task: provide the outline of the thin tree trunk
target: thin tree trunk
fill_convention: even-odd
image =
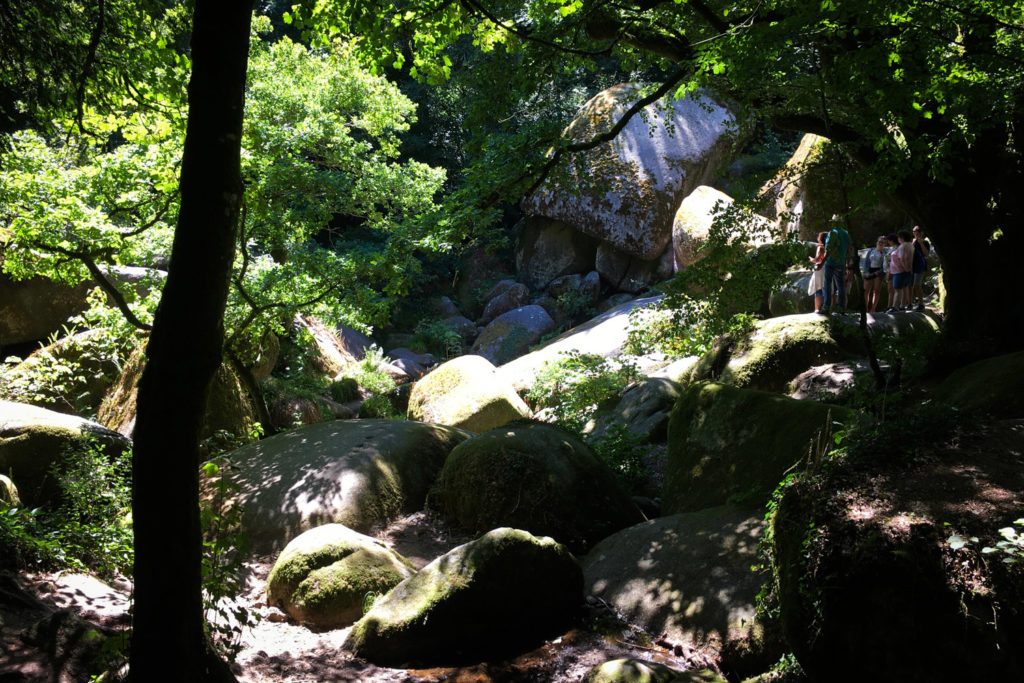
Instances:
[[[201,598],[201,537],[198,503],[199,433],[209,384],[221,361],[224,312],[241,200],[240,147],[252,0],[197,0],[193,21],[192,48],[193,69],[189,89],[189,115],[180,180],[181,204],[167,280],[147,350],[147,365],[140,383],[133,463],[133,511],[135,542],[135,600],[130,660],[132,680],[140,682],[234,680],[225,663],[212,653],[206,633]]]

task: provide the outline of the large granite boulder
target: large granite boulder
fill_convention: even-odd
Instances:
[[[737,388],[717,383],[699,382],[686,388],[671,413],[668,431],[668,455],[663,496],[663,510],[667,513],[691,511],[728,503],[758,508],[764,505],[787,470],[807,456],[813,442],[824,429],[836,430],[835,424],[852,424],[858,414],[846,408],[822,403],[797,400],[771,393]]]
[[[617,358],[623,354],[631,324],[630,315],[635,309],[654,306],[663,297],[657,296],[627,301],[560,335],[539,349],[498,367],[498,375],[513,386],[516,391],[525,391],[532,386],[537,375],[548,362],[559,360],[565,352],[573,351],[610,358]]]
[[[885,235],[910,224],[913,219],[891,199],[878,192],[877,187],[837,168],[838,163],[846,163],[844,154],[835,150],[826,138],[807,133],[783,169],[762,188],[761,195],[774,205],[773,219],[779,219],[781,226],[791,232],[797,232],[800,239],[814,240],[818,232],[830,230],[831,216],[847,214],[847,206],[860,207],[848,216],[850,231],[854,244],[873,244],[879,235]]]
[[[435,369],[414,385],[409,400],[408,419],[456,427],[479,433],[498,427],[514,420],[531,416],[531,411],[508,382],[497,375],[494,366],[485,358],[473,355],[454,358]]]
[[[481,356],[498,365],[508,362],[526,353],[530,347],[538,343],[543,336],[555,328],[554,321],[544,308],[534,303],[503,313],[487,325],[474,342],[471,353]]]
[[[378,541],[339,524],[328,524],[308,530],[289,542],[276,561],[267,580],[267,604],[278,607],[297,621],[319,628],[337,627],[352,623],[362,616],[367,593],[382,595],[414,573],[414,568],[407,560]]]
[[[538,190],[522,201],[526,213],[557,219],[628,254],[647,260],[655,260],[670,242],[672,218],[681,200],[699,185],[710,181],[721,164],[732,141],[727,133],[732,120],[729,112],[703,93],[676,99],[669,95],[631,119],[612,141],[571,157],[565,170],[553,172]],[[574,141],[587,140],[611,128],[643,94],[637,86],[623,83],[603,91],[587,102],[562,135]]]
[[[771,546],[780,618],[789,646],[811,681],[903,683],[908,682],[1012,681],[1024,679],[1024,565],[1000,551],[984,552],[1004,539],[999,532],[1021,517],[1021,502],[1024,498],[1024,419],[987,423],[985,430],[954,438],[938,421],[909,430],[905,423],[894,423],[868,448],[857,449],[816,475],[805,475],[783,488],[771,522]]]
[[[201,433],[201,439],[223,432],[234,438],[248,438],[256,421],[255,411],[234,370],[228,364],[222,364],[215,374],[209,388]],[[133,434],[136,419],[138,384],[145,367],[145,340],[135,348],[124,365],[119,378],[108,390],[97,411],[97,422],[110,429],[129,437]]]
[[[723,192],[708,186],[703,185],[694,189],[680,204],[675,214],[672,226],[672,242],[676,266],[681,269],[688,267],[702,258],[701,249],[707,241],[716,216],[730,207],[734,200]],[[748,212],[743,214],[743,222],[730,232],[730,238],[744,238],[752,246],[759,246],[766,243],[774,227],[769,220]],[[747,235],[740,235],[741,229]]]
[[[597,241],[562,222],[537,216],[526,216],[519,224],[520,233],[515,252],[516,268],[519,279],[532,290],[542,290],[554,279],[564,275],[587,272],[593,269]]]
[[[352,420],[327,422],[301,427],[242,447],[227,455],[231,465],[228,474],[241,488],[236,500],[245,508],[242,524],[256,551],[278,550],[298,534],[321,524],[338,523],[364,533],[401,515],[421,509],[428,491],[450,450],[469,435],[457,429],[408,421],[382,420]]]
[[[757,619],[757,597],[765,577],[749,568],[758,562],[758,546],[765,525],[761,514],[726,506],[663,517],[624,529],[599,542],[582,560],[586,591],[608,603],[630,623],[642,626],[647,633],[664,634],[667,640],[720,655],[719,665],[731,674],[750,675],[764,670],[781,656],[772,629],[765,629]]]
[[[17,487],[22,501],[30,508],[50,503],[60,494],[59,488],[52,475],[52,469],[61,467],[62,463],[76,451],[87,449],[94,445],[102,447],[111,456],[123,453],[132,444],[127,438],[96,423],[79,417],[56,412],[35,406],[0,400],[0,472],[10,475]]]
[[[618,483],[610,469],[576,436],[559,427],[537,422],[521,422],[490,431],[462,442],[449,454],[430,498],[430,505],[469,530],[482,531],[500,526],[513,526],[540,535],[551,536],[575,551],[584,550],[614,531],[644,520],[643,515]]]
[[[521,530],[501,527],[438,558],[375,602],[374,607],[355,624],[343,647],[376,664],[391,666],[426,665],[456,665],[515,654],[562,632],[579,614],[583,599],[583,579],[579,564],[566,548],[549,538],[537,538]]]

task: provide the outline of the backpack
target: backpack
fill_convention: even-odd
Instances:
[[[926,260],[923,251],[918,243],[914,243],[914,251],[912,267],[912,272],[916,274],[919,273],[923,273],[927,267]]]

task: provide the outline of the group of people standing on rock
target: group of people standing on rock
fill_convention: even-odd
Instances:
[[[883,277],[887,282],[888,302],[884,312],[891,313],[914,310],[924,311],[924,296],[923,287],[927,266],[926,258],[931,255],[932,249],[920,226],[914,226],[913,230],[903,230],[879,237],[874,247],[869,250],[860,265],[863,274],[865,302],[868,312],[875,313],[882,305],[881,286]],[[816,254],[811,258],[814,267],[807,292],[814,297],[815,314],[844,313],[857,262],[857,251],[851,247],[850,235],[845,228],[837,225],[829,231],[818,233]]]

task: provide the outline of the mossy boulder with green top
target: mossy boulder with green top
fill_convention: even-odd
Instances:
[[[226,456],[232,465],[225,471],[241,488],[236,500],[244,506],[242,525],[256,551],[276,550],[304,531],[323,524],[339,523],[364,533],[399,516],[421,510],[427,493],[451,449],[471,434],[453,428],[408,421],[377,419],[322,422],[275,435],[235,450]]]
[[[512,526],[540,535],[551,536],[575,551],[582,551],[619,529],[644,521],[644,517],[609,469],[582,440],[563,428],[541,422],[521,421],[466,440],[452,450],[430,495],[429,504],[467,529],[481,531],[501,526]]]
[[[432,371],[414,385],[409,398],[408,417],[413,420],[456,427],[479,433],[531,415],[530,409],[516,393],[511,384],[496,374],[494,365],[481,356],[466,355],[452,359]]]
[[[657,662],[623,658],[605,662],[590,669],[584,676],[583,683],[726,683],[726,680],[710,669],[679,671]]]
[[[786,316],[761,321],[747,334],[721,336],[690,372],[691,381],[712,380],[739,387],[786,393],[790,381],[805,370],[813,366],[845,359],[860,348],[856,328],[826,317],[814,314]]]
[[[366,594],[383,594],[414,573],[414,568],[407,560],[378,541],[339,524],[327,524],[310,530],[293,539],[281,553],[270,573],[267,586],[268,603],[281,609],[297,621],[321,628],[344,626],[362,617]]]
[[[672,410],[668,430],[668,451],[663,498],[663,510],[665,514],[698,510],[728,503],[753,507],[762,507],[786,471],[808,455],[812,442],[827,425],[834,431],[857,420],[857,413],[844,407],[808,401],[800,401],[772,393],[738,388],[719,383],[700,382],[686,388]]]
[[[53,473],[73,454],[92,448],[101,448],[112,457],[123,453],[131,444],[130,440],[89,420],[39,407],[8,401],[0,401],[0,472],[10,475],[17,484],[21,499],[26,506],[35,507],[53,502],[61,492]]]
[[[500,528],[442,555],[374,603],[373,608],[354,625],[343,647],[380,666],[434,665],[451,666],[517,654],[565,631],[579,616],[583,603],[583,577],[579,564],[566,547],[549,538],[539,538],[519,529]]]
[[[811,313],[785,316],[760,321],[748,332],[721,336],[690,372],[689,381],[712,380],[739,387],[789,394],[791,381],[811,367],[848,360],[858,360],[866,357],[866,350],[859,324],[859,316],[853,314],[826,316]],[[939,318],[929,312],[907,312],[892,315],[876,314],[867,317],[867,331],[876,343],[883,338],[898,340],[902,343],[934,339],[940,330]]]

